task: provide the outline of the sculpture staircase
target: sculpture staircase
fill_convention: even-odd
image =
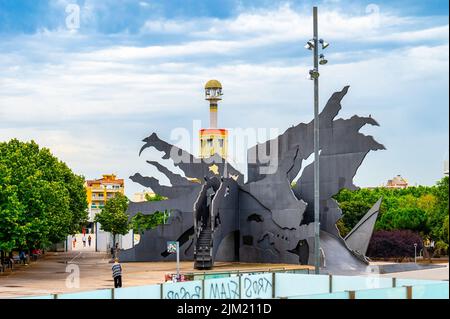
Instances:
[[[195,249],[194,258],[195,263],[194,266],[195,269],[211,269],[213,265],[212,250],[212,231],[210,227],[205,227],[205,229],[200,229],[199,235],[198,235]]]

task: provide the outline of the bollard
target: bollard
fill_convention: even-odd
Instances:
[[[332,293],[333,291],[333,281],[332,274],[329,274],[329,293]]]
[[[412,286],[406,286],[407,298],[408,299],[413,299],[412,296]]]
[[[243,277],[239,274],[236,276],[238,276],[239,282],[239,299],[241,299],[241,277]]]
[[[272,272],[272,297],[274,300],[275,296],[275,289],[276,277],[276,273],[274,272]]]
[[[205,299],[205,281],[203,278],[202,282],[202,286],[201,288],[202,290],[202,294],[201,292],[202,296],[202,299]]]
[[[348,291],[349,295],[349,299],[356,299],[355,296],[356,298],[355,294],[355,291]]]

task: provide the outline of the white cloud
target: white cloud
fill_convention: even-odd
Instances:
[[[210,78],[218,78],[223,83],[225,96],[220,106],[220,124],[226,127],[276,127],[281,131],[294,124],[311,119],[311,82],[305,79],[311,64],[310,57],[297,57],[287,54],[254,61],[258,53],[276,53],[297,46],[301,48],[310,35],[311,17],[283,5],[277,10],[248,12],[227,20],[205,19],[188,21],[164,20],[149,22],[142,28],[142,33],[187,34],[186,38],[169,45],[133,45],[121,43],[113,46],[92,44],[88,35],[69,33],[63,30],[55,32],[43,31],[33,37],[22,36],[7,42],[8,47],[20,47],[10,52],[0,51],[0,118],[10,128],[0,130],[1,140],[16,136],[26,139],[35,138],[89,178],[113,170],[125,178],[139,171],[154,174],[137,154],[143,137],[155,130],[155,126],[163,127],[167,136],[175,120],[190,123],[193,118],[207,120],[207,108],[203,96],[203,83]],[[331,93],[350,83],[352,89],[344,102],[343,117],[372,114],[383,126],[372,133],[383,143],[389,142],[394,134],[413,134],[417,124],[406,121],[402,124],[403,133],[396,132],[394,119],[406,113],[419,117],[428,112],[429,105],[421,105],[420,100],[436,96],[448,104],[448,91],[440,92],[448,86],[448,26],[421,26],[421,19],[382,14],[377,25],[370,16],[350,16],[330,11],[321,13],[321,32],[336,45],[329,48],[327,54],[330,64],[321,69],[321,101],[325,102]],[[407,145],[395,144],[383,156],[392,165],[402,165],[388,156],[400,153],[417,154]],[[146,117],[140,127],[124,130],[128,116]],[[365,176],[369,183],[380,184],[387,176],[375,176],[368,172]],[[339,51],[334,47],[352,42],[359,45]],[[442,143],[444,134],[434,134],[437,143]],[[385,43],[395,43],[395,48],[384,48]],[[420,165],[418,158],[409,168],[413,175],[413,165]],[[436,111],[444,112],[443,105],[437,104]],[[76,124],[84,124],[81,134]],[[87,45],[93,45],[93,50],[86,50]],[[141,187],[134,185],[133,191]]]
[[[214,18],[203,18],[195,20],[148,20],[140,32],[161,33],[177,33],[205,39],[238,39],[240,43],[257,44],[267,44],[275,42],[282,42],[308,39],[312,34],[312,19],[310,13],[295,11],[288,3],[275,10],[260,9],[249,12],[243,12],[236,17],[225,20]],[[395,41],[400,40],[404,41],[433,40],[448,40],[448,25],[430,28],[426,28],[414,31],[414,28],[419,28],[427,24],[426,18],[406,17],[380,12],[371,12],[361,15],[348,14],[338,11],[329,10],[320,12],[319,27],[322,35],[335,41],[361,41],[365,42],[382,41]],[[252,41],[242,41],[247,39]]]

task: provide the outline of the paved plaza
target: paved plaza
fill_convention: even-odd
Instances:
[[[0,298],[12,298],[22,296],[41,295],[113,288],[113,282],[111,270],[110,255],[105,253],[85,252],[68,252],[66,253],[47,253],[45,257],[27,266],[17,265],[13,272],[0,273]],[[123,269],[123,287],[156,284],[164,282],[165,274],[176,272],[176,262],[134,262],[132,263],[122,263]],[[213,271],[240,270],[264,270],[285,268],[287,269],[303,267],[307,268],[307,266],[280,264],[261,264],[216,262]],[[79,265],[80,275],[80,288],[66,288],[66,280],[69,274],[66,270],[69,263]],[[180,272],[193,272],[193,261],[180,263]]]
[[[16,265],[14,272],[0,273],[0,298],[11,298],[29,295],[40,295],[101,289],[113,287],[113,280],[111,276],[111,269],[110,256],[104,253],[86,252],[69,252],[65,253],[47,253],[45,257],[27,266],[23,265]],[[166,273],[174,273],[176,268],[176,262],[135,262],[133,263],[123,263],[123,287],[135,286],[162,283]],[[408,271],[396,273],[382,274],[383,277],[391,277],[416,279],[449,280],[449,267],[447,262],[446,267],[416,271]],[[214,271],[238,270],[242,271],[249,270],[289,269],[302,267],[298,265],[278,264],[265,264],[233,263],[217,262]],[[78,265],[80,273],[80,286],[76,288],[67,288],[66,283],[69,274],[66,267],[71,264]],[[180,266],[181,272],[193,272],[193,262],[182,262]],[[379,262],[374,264],[387,264]]]

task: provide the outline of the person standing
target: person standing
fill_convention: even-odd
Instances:
[[[75,249],[76,243],[76,237],[73,237],[72,243],[73,245],[73,249]]]
[[[27,264],[26,262],[26,258],[27,260],[25,252],[22,249],[19,253],[19,258],[22,263],[26,265]]]
[[[86,246],[86,235],[83,233],[82,240],[84,249]]]
[[[89,247],[91,247],[91,243],[92,239],[90,234],[88,237],[88,243]]]
[[[112,274],[114,281],[114,287],[117,288],[121,288],[122,286],[122,268],[118,258],[115,258],[115,261],[112,267]]]

